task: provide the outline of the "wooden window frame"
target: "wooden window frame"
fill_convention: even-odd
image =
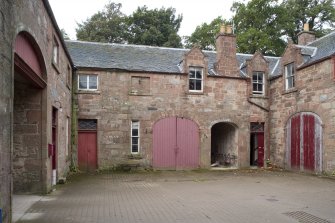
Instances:
[[[189,67],[188,82],[188,88],[189,92],[203,92],[204,86],[204,69],[201,67],[191,66]],[[192,90],[191,88],[191,80],[195,81],[193,82],[201,81],[201,89],[199,90],[196,89],[196,83],[193,88]],[[196,72],[200,70],[201,72],[201,78],[197,78],[196,76]],[[193,71],[194,73],[194,77],[191,77],[191,72]]]
[[[265,83],[264,78],[265,80],[265,76],[264,72],[258,71],[254,71],[252,74],[252,91],[253,95],[264,95],[265,93]],[[258,86],[262,86],[262,91],[260,91],[254,90],[254,84],[256,84]],[[262,76],[262,80],[260,82],[258,78],[259,74],[260,75]],[[254,80],[254,75],[257,75],[257,80]]]
[[[89,91],[97,91],[99,87],[99,79],[97,74],[79,74],[78,77],[78,90]],[[80,85],[80,77],[82,76],[86,76],[87,80],[86,81],[86,88],[81,88]],[[96,88],[90,88],[90,77],[92,77],[95,76],[96,78]]]
[[[139,154],[140,152],[140,122],[137,120],[132,120],[131,123],[131,145],[130,150],[131,154]],[[133,139],[136,138],[137,138],[137,144],[133,144]],[[134,129],[137,129],[137,135],[134,135],[133,132]],[[137,147],[137,151],[135,151],[133,150],[133,146],[136,146]],[[134,124],[137,124],[137,128],[134,128]]]
[[[284,67],[285,83],[285,90],[290,90],[295,88],[295,73],[296,73],[293,61],[292,63],[286,64]],[[292,83],[291,85],[293,86],[289,86],[289,79],[292,79]]]

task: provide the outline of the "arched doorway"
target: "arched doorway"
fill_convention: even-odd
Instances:
[[[153,167],[159,169],[193,169],[199,167],[199,129],[196,123],[191,120],[184,118],[174,117],[170,117],[159,120],[155,123],[153,127]]]
[[[45,111],[46,101],[43,92],[47,85],[45,80],[46,76],[46,70],[43,58],[40,50],[36,42],[31,35],[26,32],[21,32],[16,37],[14,53],[14,76],[13,129],[13,187],[14,193],[21,192],[30,192],[34,193],[43,191],[42,184],[44,178],[42,168],[43,156],[42,147],[47,151],[47,146],[43,144],[43,136],[45,136],[45,128],[46,118],[43,114]]]
[[[321,121],[320,117],[313,113],[309,112],[302,112],[294,115],[288,120],[286,128],[286,162],[289,169],[312,172],[322,172],[322,130]]]
[[[233,124],[224,122],[220,122],[212,126],[211,131],[211,166],[214,167],[222,166],[223,167],[236,167],[237,165],[238,144],[237,139],[237,127]]]

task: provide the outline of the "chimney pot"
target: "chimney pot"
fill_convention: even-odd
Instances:
[[[303,28],[305,32],[306,31],[309,31],[309,24],[307,23],[305,23]]]
[[[226,27],[227,31],[226,30],[227,34],[232,34],[232,26],[231,25],[227,25]]]
[[[220,28],[220,33],[225,33],[226,32],[226,28],[225,24],[222,24]]]

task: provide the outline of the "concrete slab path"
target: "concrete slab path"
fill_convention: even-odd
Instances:
[[[241,170],[239,171],[181,171],[121,173],[114,172],[95,175],[88,175],[84,174],[71,177],[67,184],[58,186],[56,191],[36,201],[17,222],[24,223],[32,222],[37,223],[123,223],[211,223],[217,222],[224,223],[228,222],[237,223],[287,222],[320,223],[335,222],[335,180],[314,176],[287,172],[258,170]]]

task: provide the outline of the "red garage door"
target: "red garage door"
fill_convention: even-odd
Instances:
[[[312,113],[305,112],[303,113],[299,113],[290,118],[287,128],[287,157],[288,163],[291,169],[295,169],[304,171],[322,172],[322,150],[321,143],[322,131],[320,118],[316,115]]]
[[[161,169],[188,169],[197,168],[199,165],[199,133],[197,124],[189,119],[172,117],[160,120],[156,122],[153,128],[153,167]]]
[[[97,168],[97,137],[96,124],[96,120],[79,120],[78,122],[79,126],[78,137],[78,165],[80,170],[90,172],[95,171]]]

